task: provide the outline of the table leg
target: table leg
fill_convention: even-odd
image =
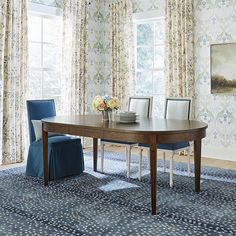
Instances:
[[[201,167],[201,139],[197,140],[195,140],[194,143],[194,159],[195,175],[195,190],[196,192],[200,192],[200,183]]]
[[[150,143],[150,168],[151,186],[151,199],[152,211],[152,215],[156,215],[156,199],[157,183],[157,179],[156,181],[157,175],[157,151],[156,136],[154,137],[152,137],[152,139]]]
[[[44,186],[47,186],[48,184],[49,178],[48,161],[48,132],[44,131],[43,126],[42,127],[42,134],[43,150],[43,165],[44,181]]]
[[[97,162],[98,148],[98,139],[97,138],[93,138],[93,167],[94,171],[97,171]]]

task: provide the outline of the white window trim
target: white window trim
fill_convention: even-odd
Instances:
[[[29,13],[35,14],[47,16],[61,16],[62,14],[61,9],[60,9],[56,7],[48,6],[40,4],[34,3],[29,3],[28,8],[28,13],[31,14]]]
[[[147,20],[149,21],[151,20],[155,21],[159,19],[165,19],[165,17],[164,16],[160,16],[159,13],[161,12],[157,11],[149,11],[147,12],[134,13],[133,16],[133,21],[135,22]]]

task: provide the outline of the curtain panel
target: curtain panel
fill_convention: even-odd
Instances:
[[[110,5],[111,7],[112,31],[112,94],[120,99],[123,108],[126,108],[127,106],[128,97],[134,93],[134,38],[133,27],[132,14],[133,16],[132,1],[130,0],[122,0],[118,1],[111,1]]]
[[[84,114],[86,109],[86,105],[87,69],[88,43],[88,1],[76,0],[64,0],[62,8],[63,8],[63,33],[62,56],[62,112],[68,115],[71,114]]]
[[[1,1],[0,10],[0,54],[1,58],[0,67],[0,138],[1,142],[0,147],[0,157],[2,161],[2,164],[8,164],[20,162],[24,161],[25,143],[26,142],[24,134],[26,129],[26,114],[25,110],[27,75],[28,52],[27,47],[28,42],[27,35],[27,0],[6,0]]]
[[[167,96],[180,97],[188,97],[192,98],[194,95],[194,64],[193,60],[194,56],[193,43],[193,31],[194,33],[193,24],[193,5],[192,0],[167,0],[166,3],[166,58],[165,62],[166,68]]]

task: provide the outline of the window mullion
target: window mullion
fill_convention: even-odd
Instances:
[[[152,94],[154,94],[154,85],[155,87],[154,82],[154,74],[155,60],[155,55],[156,51],[155,44],[156,30],[155,22],[153,22],[153,31],[154,29],[153,38],[153,51],[154,49],[153,57],[153,61],[152,76]]]
[[[41,16],[41,66],[42,70],[41,79],[41,95],[43,99],[44,97],[44,90],[43,92],[44,84],[44,77],[43,64],[44,60],[43,55],[44,57],[43,48],[43,16]]]
[[[138,72],[137,63],[137,52],[138,48],[137,41],[137,28],[138,24],[134,24],[135,30],[134,29],[135,34],[135,38],[134,36],[135,42],[135,54],[134,52],[135,56],[135,95],[137,92],[137,84],[136,86],[137,82],[137,70]]]

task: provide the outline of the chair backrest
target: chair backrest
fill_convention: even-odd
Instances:
[[[136,112],[136,114],[140,116],[141,117],[146,117],[150,118],[152,115],[152,109],[153,97],[151,96],[134,96],[129,98],[128,110]]]
[[[168,119],[189,120],[191,116],[191,102],[192,102],[191,98],[166,98],[165,111],[165,119]]]
[[[35,140],[35,135],[33,125],[31,121],[32,120],[40,120],[44,118],[51,117],[56,115],[55,103],[53,99],[49,99],[51,100],[28,100],[27,103],[28,122],[29,129],[30,143],[34,142]]]

